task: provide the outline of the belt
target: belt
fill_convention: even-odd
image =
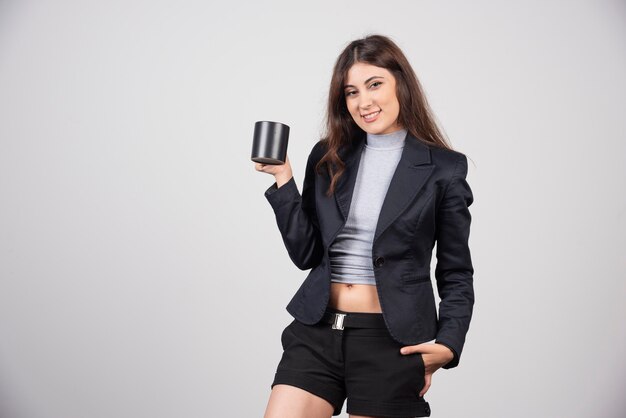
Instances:
[[[386,328],[386,326],[382,313],[350,312],[339,311],[328,307],[321,321],[325,323],[332,324],[332,329],[357,328]]]

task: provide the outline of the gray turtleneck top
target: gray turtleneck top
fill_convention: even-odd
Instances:
[[[376,285],[374,275],[372,261],[372,245],[378,217],[391,180],[401,156],[407,131],[403,129],[392,133],[381,135],[367,134],[365,146],[362,153],[349,212],[345,225],[329,248],[331,275],[331,282]]]

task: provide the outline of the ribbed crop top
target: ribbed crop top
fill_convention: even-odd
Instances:
[[[388,134],[379,135],[367,133],[366,143],[361,156],[348,216],[345,225],[329,248],[330,265],[332,282],[376,285],[374,276],[372,260],[372,243],[379,214],[390,183],[400,159],[404,145],[407,131],[404,129]]]

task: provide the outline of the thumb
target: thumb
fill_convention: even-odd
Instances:
[[[401,351],[402,354],[408,354],[420,352],[420,353],[427,352],[427,344],[422,343],[422,344],[413,345],[409,346],[402,347],[400,351]]]

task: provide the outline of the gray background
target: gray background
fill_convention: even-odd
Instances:
[[[204,1],[0,1],[0,417],[8,418],[262,417],[281,350],[279,335],[291,319],[285,306],[307,274],[290,263],[264,192],[274,178],[256,171],[249,158],[254,121],[279,120],[292,126],[289,153],[299,189],[308,152],[319,137],[333,61],[349,41],[373,32],[392,36],[409,57],[452,144],[470,158],[468,179],[475,196],[470,243],[475,266],[476,310],[459,368],[437,371],[427,396],[436,417],[616,417],[625,415],[626,224],[625,180],[626,10],[625,1],[349,1],[216,3]]]

